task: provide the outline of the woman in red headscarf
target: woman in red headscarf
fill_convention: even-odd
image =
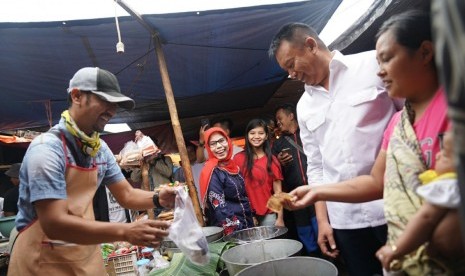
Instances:
[[[208,225],[222,226],[226,235],[235,231],[253,227],[253,219],[250,205],[245,188],[244,180],[239,171],[239,167],[231,160],[232,154],[232,142],[222,128],[214,127],[207,130],[204,135],[207,152],[209,157],[200,175],[200,197]]]

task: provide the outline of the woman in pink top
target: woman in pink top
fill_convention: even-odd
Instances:
[[[340,183],[312,188],[302,186],[290,193],[296,197],[287,207],[291,209],[301,208],[320,200],[328,201],[357,202],[368,201],[384,197],[385,216],[388,224],[388,238],[387,245],[395,252],[395,242],[404,230],[408,222],[422,205],[422,198],[414,192],[420,184],[418,175],[426,170],[434,167],[434,157],[439,151],[438,134],[443,133],[448,129],[447,108],[444,93],[439,84],[434,58],[434,49],[430,31],[431,25],[429,15],[418,11],[410,11],[393,17],[384,23],[378,33],[376,47],[380,68],[378,75],[383,80],[390,97],[405,98],[405,106],[402,111],[394,115],[384,135],[383,144],[370,175],[360,176]],[[463,273],[463,256],[458,256],[457,260],[444,259],[433,247],[422,246],[417,250],[396,260],[397,268],[411,275],[432,275],[448,273]],[[452,241],[454,235],[449,235],[451,247],[462,245]],[[456,229],[451,229],[451,233],[459,233],[459,224],[456,222]],[[377,254],[378,259],[383,260],[383,254]],[[386,265],[387,270],[394,268]]]
[[[246,190],[256,219],[259,226],[284,226],[282,211],[276,214],[267,208],[267,202],[273,193],[278,193],[282,191],[282,183],[283,178],[281,168],[279,162],[274,155],[272,155],[268,137],[267,125],[265,121],[261,119],[253,119],[247,124],[245,138],[245,151],[239,153],[235,155],[234,160],[240,168],[241,173],[244,177]]]

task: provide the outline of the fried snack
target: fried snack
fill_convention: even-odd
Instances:
[[[142,156],[139,150],[134,150],[127,152],[122,155],[119,164],[122,167],[139,166],[140,161],[142,158]]]
[[[165,221],[173,220],[174,218],[174,214],[173,210],[169,210],[171,211],[165,211],[160,213],[157,217],[157,219]]]
[[[161,184],[153,190],[155,191],[153,192],[160,192],[163,188],[168,187],[176,187],[181,186],[186,188],[187,189],[186,183],[184,182],[175,181],[171,183],[169,183]]]
[[[267,208],[268,208],[274,212],[278,212],[282,211],[283,207],[283,205],[287,200],[288,202],[292,201],[292,197],[291,195],[287,193],[281,192],[282,193],[275,194],[270,197],[267,203]]]

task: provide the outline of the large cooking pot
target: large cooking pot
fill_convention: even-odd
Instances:
[[[255,276],[259,275],[276,276],[286,276],[290,275],[295,276],[338,276],[338,269],[331,263],[323,259],[311,257],[288,257],[290,258],[278,259],[269,261],[254,265],[244,269],[237,274],[237,276]]]
[[[237,231],[222,238],[225,241],[232,242],[241,244],[261,240],[266,240],[270,239],[277,238],[285,234],[289,230],[285,227],[265,226],[258,226],[260,227],[255,227]]]
[[[218,241],[223,237],[223,228],[221,227],[212,226],[208,226],[206,227],[202,227],[202,230],[206,237],[208,243],[210,243]],[[170,249],[177,249],[177,245],[170,239],[169,238],[165,238],[161,243],[162,247]]]
[[[236,246],[224,252],[221,257],[225,264],[228,271],[231,276],[236,274],[243,269],[255,264],[261,263],[266,261],[293,256],[299,254],[303,246],[301,242],[287,239],[275,239],[271,240],[263,240]],[[259,275],[267,275],[265,274],[256,274]]]

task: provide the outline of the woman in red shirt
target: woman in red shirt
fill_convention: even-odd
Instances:
[[[268,138],[267,125],[265,121],[261,119],[253,119],[248,124],[246,128],[245,138],[245,150],[235,155],[234,160],[239,167],[241,172],[244,177],[246,190],[256,219],[257,226],[284,226],[282,211],[277,214],[273,212],[266,207],[266,203],[273,193],[278,193],[282,191],[281,183],[283,179],[280,165],[276,157],[272,155]]]

